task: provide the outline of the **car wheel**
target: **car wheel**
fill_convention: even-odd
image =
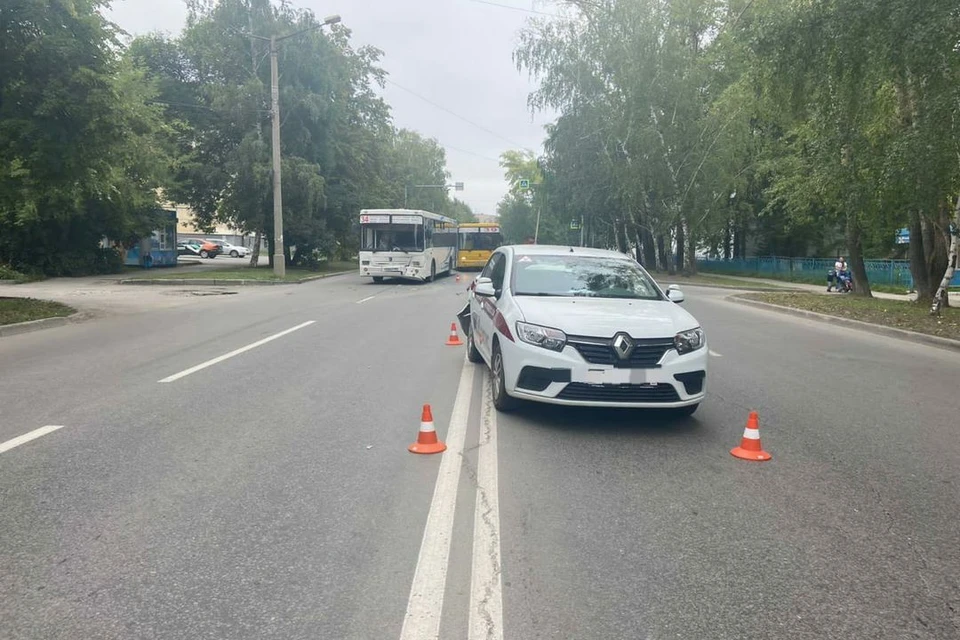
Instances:
[[[233,250],[230,252],[230,256],[234,258],[239,258],[240,256],[238,251],[237,250]]]
[[[373,276],[373,282],[379,284],[383,282],[384,281],[384,277],[380,276]]]
[[[209,253],[205,250],[201,250],[200,255],[201,258],[207,258],[209,257]]]
[[[679,418],[692,416],[696,412],[699,407],[699,403],[697,404],[689,405],[671,410],[672,415]]]
[[[467,358],[470,363],[479,363],[483,362],[482,356],[476,348],[473,335],[472,326],[467,335]]]
[[[493,402],[495,407],[498,411],[505,412],[510,411],[516,408],[518,402],[514,397],[509,396],[505,388],[505,377],[502,353],[498,345],[494,345],[491,371],[492,379],[492,388]]]

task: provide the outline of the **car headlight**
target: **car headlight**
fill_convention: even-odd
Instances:
[[[560,330],[527,323],[517,321],[516,325],[518,336],[523,342],[558,352],[562,351],[566,343],[566,335]]]
[[[675,347],[678,353],[682,355],[702,348],[705,344],[704,333],[700,327],[694,329],[677,333],[674,339]]]

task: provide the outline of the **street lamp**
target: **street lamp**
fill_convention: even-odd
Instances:
[[[275,277],[285,278],[285,260],[283,250],[283,232],[281,178],[280,131],[278,61],[278,43],[301,34],[330,25],[339,23],[341,19],[339,15],[332,15],[325,18],[324,22],[278,38],[272,34],[269,38],[248,33],[250,37],[269,42],[270,46],[271,74],[271,101],[273,189],[274,231],[273,269]]]

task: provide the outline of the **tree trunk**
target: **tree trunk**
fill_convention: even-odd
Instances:
[[[910,212],[910,241],[908,248],[910,267],[915,289],[918,295],[918,301],[927,302],[932,301],[932,293],[926,267],[926,262],[923,239],[922,221],[919,211],[915,210]]]
[[[664,272],[669,270],[669,261],[666,253],[665,240],[664,236],[661,232],[656,238],[656,242],[658,257],[658,271]]]
[[[857,214],[847,213],[846,238],[850,255],[850,266],[853,273],[854,295],[866,297],[873,297],[870,287],[864,261],[861,240],[861,231],[860,222]]]
[[[933,302],[941,276],[947,267],[948,259],[947,255],[949,240],[948,228],[950,223],[948,214],[943,210],[939,210],[934,219],[919,212],[911,212],[909,255],[910,259],[910,267],[918,302],[925,305]]]
[[[255,240],[249,266],[253,267],[257,267],[259,263],[260,250],[262,242],[262,232],[258,230],[255,236]]]
[[[693,229],[688,226],[686,236],[687,240],[686,261],[684,272],[688,275],[693,275],[697,273],[696,243],[697,245],[696,235]]]
[[[672,268],[669,274],[673,275],[677,269],[682,269],[684,264],[685,254],[685,244],[686,238],[682,221],[679,221],[676,227],[676,261],[675,265],[671,265]]]
[[[930,311],[931,315],[940,315],[942,308],[949,306],[949,286],[958,267],[958,262],[960,251],[960,196],[958,196],[954,212],[954,219],[949,226],[950,244],[947,261],[947,265],[939,286],[934,296]]]
[[[656,269],[657,264],[656,257],[656,249],[652,233],[648,229],[644,228],[641,231],[641,242],[643,253],[645,266],[652,269]]]
[[[723,260],[728,261],[731,259],[731,245],[733,233],[732,230],[732,221],[728,221],[725,227],[723,245],[722,256]]]

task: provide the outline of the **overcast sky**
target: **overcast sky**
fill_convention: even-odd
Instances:
[[[512,148],[541,149],[543,126],[551,118],[542,114],[531,115],[525,100],[534,86],[524,73],[518,72],[511,59],[519,31],[532,14],[471,0],[290,0],[297,7],[311,9],[320,17],[338,13],[351,32],[354,45],[374,45],[385,53],[381,64],[390,76],[383,95],[392,108],[395,124],[437,139],[446,149],[451,181],[464,181],[465,191],[454,194],[471,205],[476,213],[495,214],[496,204],[508,188],[497,162],[500,152]],[[176,35],[183,27],[187,11],[182,0],[115,0],[109,17],[133,35],[159,30]],[[552,6],[547,0],[489,0],[498,4],[550,13]]]

